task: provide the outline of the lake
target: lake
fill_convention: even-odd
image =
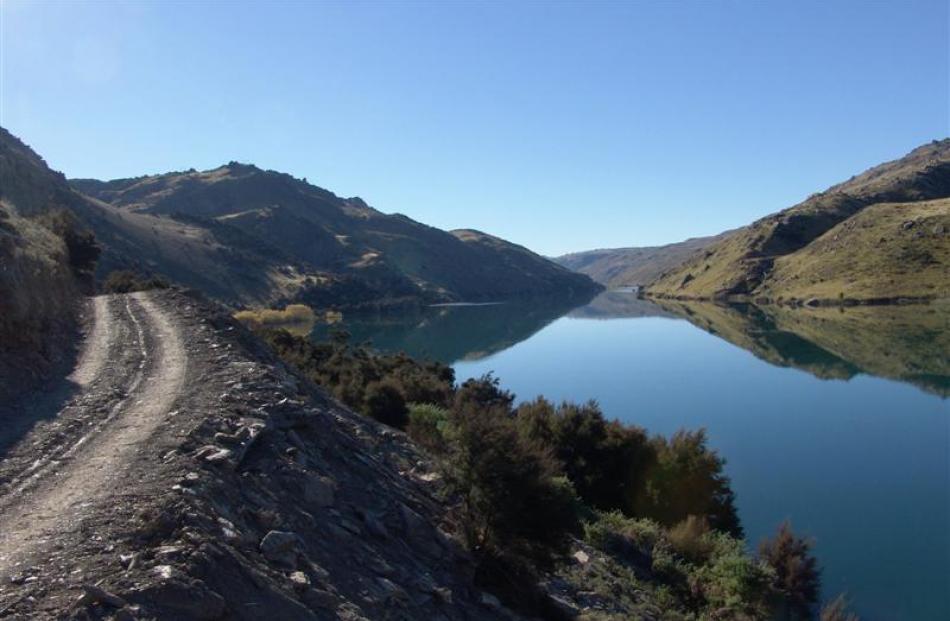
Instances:
[[[355,342],[370,340],[378,350],[401,351],[453,364],[459,381],[492,372],[523,401],[541,394],[553,400],[598,400],[607,416],[643,426],[651,432],[669,434],[681,428],[707,428],[710,442],[725,458],[748,541],[754,545],[788,518],[796,532],[813,536],[826,598],[846,590],[864,621],[949,619],[950,611],[950,305],[800,309],[663,302],[660,306],[629,293],[606,292],[582,307],[548,301],[431,308],[402,315],[346,318],[343,323]],[[323,338],[329,328],[320,325],[313,335]]]

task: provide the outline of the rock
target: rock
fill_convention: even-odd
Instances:
[[[386,600],[408,601],[409,597],[403,588],[386,578],[382,577],[376,577],[376,583],[380,588]],[[449,592],[449,597],[451,597],[451,592]]]
[[[187,583],[176,579],[147,587],[140,591],[136,601],[145,600],[150,611],[154,609],[160,612],[154,618],[187,619],[209,621],[223,618],[226,610],[226,602],[222,596],[208,588],[203,581],[196,579]]]
[[[297,448],[302,451],[306,451],[306,445],[297,433],[292,429],[286,433],[287,439],[291,444]]]
[[[219,463],[228,460],[232,454],[232,450],[225,448],[221,448],[203,456],[204,460],[209,463]]]
[[[295,589],[307,589],[310,585],[310,580],[304,572],[300,571],[295,571],[290,574],[289,578],[292,584]]]
[[[383,523],[375,516],[369,513],[365,513],[363,516],[363,520],[370,533],[379,538],[384,539],[389,537],[388,531]]]
[[[311,609],[322,609],[331,610],[336,608],[337,604],[337,599],[330,592],[316,588],[310,588],[301,596],[301,600]]]
[[[453,597],[452,590],[447,587],[436,587],[432,592],[442,603],[450,605],[453,603]]]
[[[113,621],[136,621],[136,609],[128,607],[124,607],[124,608],[117,610],[113,617]]]
[[[298,536],[294,533],[289,532],[272,530],[265,535],[260,544],[260,550],[266,559],[284,566],[296,566],[298,552],[298,548],[300,541]]]
[[[313,476],[308,478],[304,485],[304,500],[308,505],[323,508],[334,505],[336,485],[332,478],[327,477]]]
[[[573,554],[573,558],[580,564],[584,565],[590,562],[590,558],[588,554],[582,550],[578,550]]]
[[[482,592],[480,599],[480,603],[485,606],[493,610],[502,610],[502,605],[499,599],[492,594]]]
[[[105,590],[100,587],[89,584],[82,585],[83,594],[76,603],[76,607],[82,607],[90,605],[97,602],[115,608],[123,608],[127,606],[126,600],[119,596]]]
[[[152,571],[159,577],[166,580],[172,578],[173,574],[173,568],[169,565],[159,565],[154,567]]]

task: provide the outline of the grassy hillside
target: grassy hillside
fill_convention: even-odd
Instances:
[[[73,180],[74,188],[103,202],[122,218],[166,218],[195,228],[190,235],[210,238],[202,243],[254,255],[229,262],[247,265],[246,275],[268,273],[268,283],[247,288],[271,293],[271,302],[302,301],[312,306],[376,304],[381,300],[452,301],[485,301],[543,294],[571,294],[594,291],[598,286],[585,276],[575,274],[523,248],[484,234],[472,232],[453,234],[426,226],[400,214],[382,214],[358,198],[344,198],[288,175],[234,162],[213,170],[176,172],[163,175],[111,181]],[[257,304],[261,297],[229,283],[237,299]],[[173,257],[153,257],[156,269],[177,272],[167,265]],[[121,245],[121,234],[115,233],[115,245]]]
[[[762,219],[729,235],[661,276],[647,286],[650,295],[691,299],[707,299],[740,295],[757,296],[767,291],[769,295],[789,297],[782,284],[771,281],[778,263],[783,273],[791,275],[804,268],[792,265],[796,259],[790,255],[805,248],[835,227],[872,205],[915,202],[950,197],[950,140],[941,140],[919,147],[903,158],[881,165],[812,197],[793,207]],[[871,297],[880,297],[876,291],[865,293]],[[913,295],[927,295],[926,291],[914,291]],[[847,274],[837,274],[836,278],[849,279]],[[894,257],[901,253],[894,245]],[[797,257],[816,256],[805,253]],[[896,209],[892,205],[881,210]]]
[[[921,296],[934,297],[950,297],[950,198],[916,203],[880,204],[869,207],[836,226],[799,251],[777,258],[770,274],[758,289],[765,295],[825,300],[850,299],[895,298]]]
[[[567,268],[587,275],[596,281],[608,287],[613,288],[636,285],[641,286],[651,282],[665,272],[681,264],[695,254],[727,236],[730,232],[714,236],[692,238],[682,242],[662,246],[603,249],[567,254],[553,260]]]

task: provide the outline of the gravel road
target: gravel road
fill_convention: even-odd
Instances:
[[[16,582],[20,574],[57,544],[58,537],[86,519],[94,507],[110,503],[110,497],[121,491],[116,479],[127,470],[142,446],[168,417],[181,394],[187,367],[187,357],[180,334],[168,316],[151,300],[147,291],[126,296],[100,296],[92,299],[92,326],[74,371],[64,381],[72,387],[73,395],[48,424],[38,424],[4,455],[0,475],[0,584]],[[61,387],[52,387],[51,394],[62,393]]]

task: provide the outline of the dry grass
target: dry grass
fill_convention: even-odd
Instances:
[[[780,295],[801,299],[816,298],[820,300],[913,297],[950,297],[950,224],[950,199],[900,204],[880,204],[869,207],[833,228],[801,250],[776,260],[774,268],[761,289],[761,293],[773,297]]]
[[[254,329],[263,328],[282,328],[296,335],[303,336],[309,335],[317,321],[317,316],[311,307],[301,304],[291,304],[282,309],[256,309],[240,311],[234,314],[235,319]]]

